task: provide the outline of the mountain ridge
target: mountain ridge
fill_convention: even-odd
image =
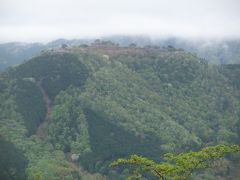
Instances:
[[[151,39],[150,37],[140,36],[123,36],[118,35],[114,36],[104,37],[97,39],[103,42],[113,44],[117,44],[121,46],[127,47],[134,44],[140,47],[153,47],[157,48],[162,47],[172,47],[184,49],[186,51],[197,54],[198,56],[207,59],[210,63],[219,64],[235,64],[240,62],[239,57],[240,50],[239,49],[240,45],[239,40],[223,40],[219,41],[211,40],[195,40],[170,37],[169,38]],[[23,61],[40,54],[42,51],[58,49],[64,44],[71,47],[78,46],[87,45],[89,46],[95,42],[95,39],[74,39],[70,40],[66,39],[58,39],[44,44],[38,43],[23,43],[19,42],[7,43],[0,44],[0,71],[2,71],[8,67],[18,64],[22,63]]]
[[[232,65],[212,65],[192,54],[172,47],[166,48],[159,48],[149,47],[143,48],[134,46],[128,47],[120,47],[114,44],[96,44],[90,46],[68,47],[46,52],[2,73],[0,80],[1,87],[0,106],[1,125],[0,132],[7,140],[15,144],[18,148],[23,150],[25,155],[29,161],[27,168],[27,176],[32,177],[40,173],[45,178],[54,177],[61,178],[66,175],[70,178],[75,179],[80,178],[69,162],[67,157],[73,154],[79,155],[77,163],[90,173],[100,173],[100,179],[106,176],[110,179],[124,179],[128,174],[127,169],[123,172],[110,169],[108,164],[114,159],[136,153],[158,160],[164,152],[180,152],[188,150],[195,150],[210,144],[225,143],[230,144],[239,142],[239,133],[238,129],[240,104],[239,97],[239,87],[233,84],[237,78],[240,67],[235,67],[234,74],[231,74]],[[41,91],[38,85],[42,79],[42,86],[52,102],[52,108],[50,120],[44,130],[44,139],[39,139],[36,135],[37,129],[48,112]],[[224,159],[225,166],[234,169],[234,159]],[[205,176],[216,176],[220,169],[209,171]],[[49,165],[55,167],[48,170]],[[13,126],[18,131],[13,131]],[[53,176],[52,172],[58,174]],[[229,176],[234,177],[233,173]],[[65,166],[65,170],[61,171]]]

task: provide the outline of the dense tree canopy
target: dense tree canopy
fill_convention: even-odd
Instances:
[[[27,167],[27,164],[28,162],[22,151],[18,149],[13,144],[7,141],[0,135],[0,142],[1,146],[0,151],[0,179],[5,179],[5,180],[9,179],[16,180],[24,180],[26,179],[26,175],[25,171]]]
[[[82,176],[116,179],[125,179],[129,174],[128,167],[120,171],[109,167],[109,163],[118,158],[125,158],[133,154],[138,154],[154,161],[160,161],[159,157],[166,153],[178,154],[185,151],[194,151],[206,146],[218,144],[239,144],[240,109],[239,92],[239,66],[218,66],[209,64],[194,55],[175,48],[157,48],[121,47],[113,45],[107,45],[72,47],[44,53],[4,72],[0,76],[0,133],[7,142],[12,143],[27,160],[26,178],[61,179],[65,178],[76,179]],[[219,174],[223,177],[236,177],[235,168],[239,166],[239,156],[220,159],[218,170],[206,172],[208,176],[215,177]],[[44,136],[40,137],[37,133],[40,126]],[[194,177],[199,178],[204,175],[199,171]],[[49,98],[48,104],[45,95]],[[89,172],[82,171],[83,168]]]

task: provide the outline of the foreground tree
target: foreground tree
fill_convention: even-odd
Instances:
[[[195,170],[200,169],[204,169],[210,167],[213,161],[224,156],[229,153],[240,152],[240,145],[233,145],[229,146],[225,145],[218,145],[216,146],[212,146],[204,148],[201,150],[196,152],[192,151],[187,153],[183,153],[176,155],[169,153],[165,154],[163,159],[165,160],[160,163],[157,163],[147,158],[140,156],[136,155],[132,155],[129,159],[119,159],[113,162],[110,166],[117,166],[122,164],[127,165],[133,166],[133,175],[128,178],[129,180],[136,179],[141,179],[143,173],[150,173],[158,177],[162,180],[186,180],[192,175]]]

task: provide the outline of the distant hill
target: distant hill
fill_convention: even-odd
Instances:
[[[108,42],[96,41],[90,45],[86,45],[47,50],[23,63],[3,72],[0,77],[0,135],[8,142],[13,144],[24,156],[24,162],[28,162],[22,176],[30,179],[42,177],[44,179],[80,179],[86,176],[99,179],[125,179],[128,175],[128,170],[118,170],[109,168],[109,163],[118,158],[136,154],[143,155],[156,160],[160,160],[165,152],[182,152],[188,150],[196,150],[205,146],[222,143],[231,144],[240,142],[239,116],[240,112],[239,76],[240,66],[236,65],[213,65],[191,53],[170,46],[163,48],[153,46],[143,47],[134,46],[124,47]],[[204,174],[200,172],[196,175],[198,178],[213,179],[217,177],[238,179],[235,167],[239,166],[239,156],[220,160],[218,166]],[[37,132],[40,125],[42,129],[41,137]]]
[[[27,60],[33,57],[38,56],[41,52],[41,51],[53,49],[60,48],[62,44],[68,44],[72,46],[76,44],[77,45],[84,43],[88,41],[82,40],[76,40],[68,41],[70,40],[58,39],[60,40],[53,41],[47,44],[35,43],[22,43],[16,42],[10,43],[0,44],[0,72],[9,67],[15,65],[21,64],[22,62]]]
[[[161,46],[165,46],[169,45],[173,46],[177,48],[181,48],[192,53],[196,54],[200,57],[205,59],[211,63],[216,64],[239,64],[240,62],[240,40],[224,40],[220,41],[214,40],[197,40],[199,41],[181,39],[175,38],[169,38],[162,42],[160,41],[156,41],[156,44],[158,44]]]
[[[8,43],[4,44],[0,44],[0,71],[1,71],[12,65],[16,65],[21,63],[25,60],[29,59],[30,57],[38,55],[44,48],[44,45],[37,43],[32,44],[22,43]]]

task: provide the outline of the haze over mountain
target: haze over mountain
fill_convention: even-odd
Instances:
[[[133,172],[139,180],[155,180],[155,175],[164,180],[240,180],[240,153],[240,113],[240,2],[236,0],[125,0],[118,1],[104,0],[0,0],[0,180],[126,180]],[[137,171],[122,160],[133,156],[128,162],[136,165]],[[113,167],[109,165],[117,160],[125,166]],[[139,160],[148,165],[143,168]]]
[[[39,53],[45,49],[60,47],[63,41],[54,41],[59,38],[66,39],[75,39],[70,41],[66,41],[68,45],[78,45],[83,43],[88,45],[96,39],[110,40],[121,45],[127,46],[134,42],[140,46],[151,45],[166,46],[170,45],[179,48],[195,53],[200,57],[205,58],[210,62],[227,64],[232,63],[239,63],[240,20],[239,22],[240,5],[238,0],[213,0],[209,1],[205,0],[201,1],[193,0],[174,0],[170,2],[166,0],[123,0],[118,2],[107,0],[100,1],[92,0],[87,1],[67,0],[51,0],[50,2],[47,0],[29,0],[25,1],[17,0],[2,0],[0,3],[0,44],[0,70],[4,69],[8,66],[18,64]],[[23,45],[11,42],[29,43]],[[48,43],[52,41],[56,42]]]

